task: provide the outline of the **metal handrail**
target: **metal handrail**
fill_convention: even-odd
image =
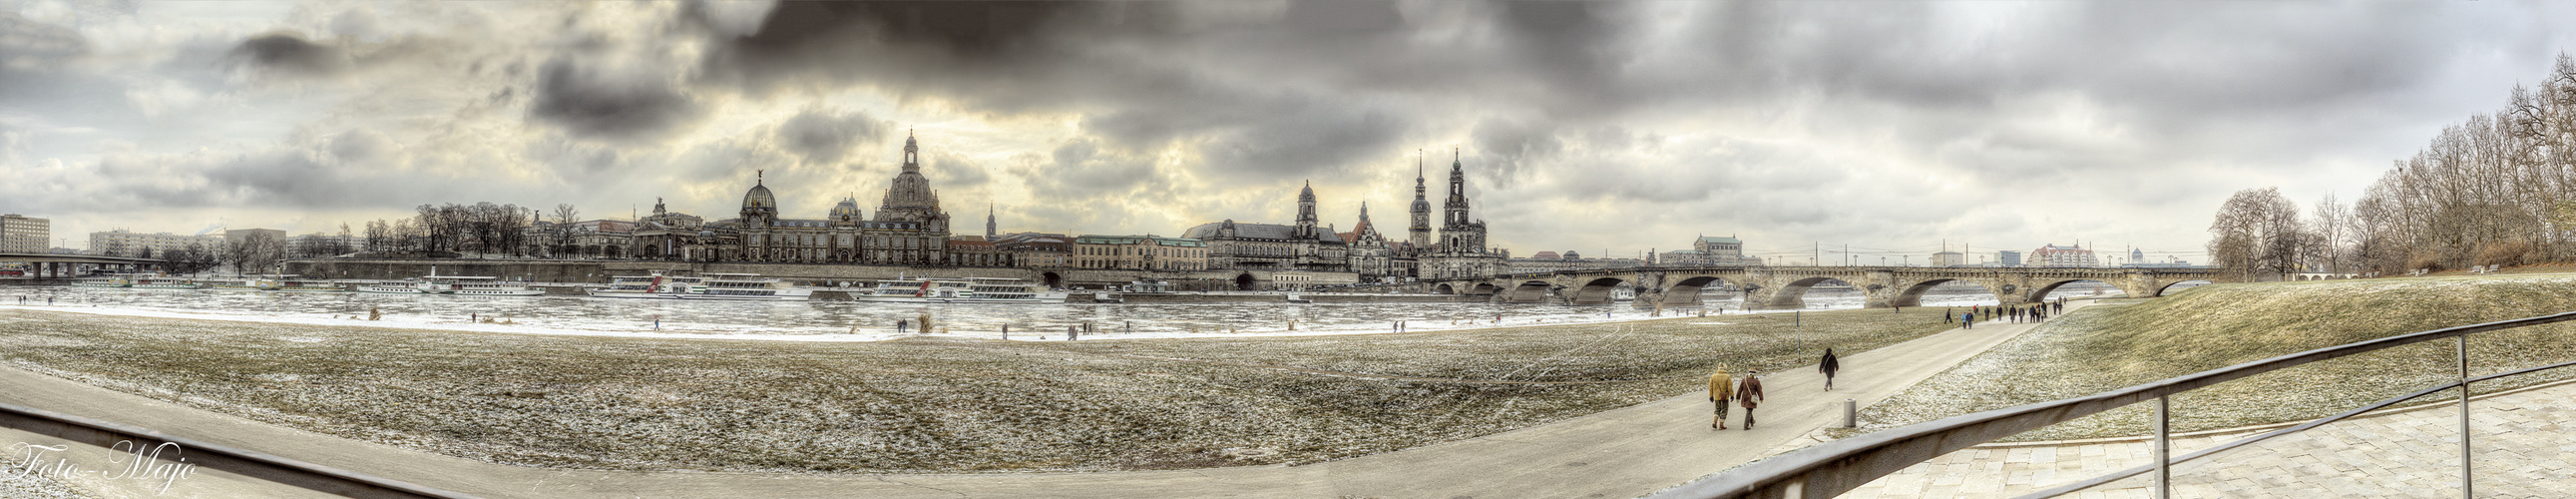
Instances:
[[[2576,366],[2576,362],[2561,363],[2471,378],[2463,382],[2445,383],[2377,402],[2313,421],[2233,441],[2174,458],[2169,463],[2178,464],[2194,460],[2284,435],[2301,432],[2389,407],[2407,401],[2459,387],[2466,384],[2510,377],[2564,367]],[[2033,499],[2057,496],[2124,479],[2155,470],[2156,466],[2151,463],[2072,483],[2019,496],[2015,499]]]
[[[2576,320],[2576,311],[2433,330],[2310,350],[2162,380],[2092,395],[1956,416],[1828,442],[1694,480],[1647,496],[1655,498],[1782,498],[1831,497],[1944,454],[2016,434],[2151,399],[2159,400],[2203,387],[2309,363],[2440,339],[2463,338],[2470,334]],[[2451,387],[2492,377],[2471,378],[2465,376]],[[2165,416],[2159,407],[2159,424]]]
[[[221,470],[256,479],[352,498],[417,499],[471,499],[475,496],[443,490],[167,434],[145,428],[0,402],[0,426],[114,450],[121,441],[139,449],[154,449],[166,444],[176,444],[180,452],[168,455],[153,454],[159,458],[177,463],[184,456],[186,464],[200,468]]]

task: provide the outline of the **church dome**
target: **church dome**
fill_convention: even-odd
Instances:
[[[861,209],[854,198],[846,198],[831,209],[829,213],[831,220],[838,222],[847,222],[858,221],[861,216]]]
[[[750,219],[750,216],[774,216],[778,211],[778,195],[770,195],[770,187],[757,183],[752,183],[752,190],[748,193],[742,193],[742,216],[746,219]]]
[[[744,199],[742,210],[748,212],[759,210],[774,213],[777,205],[773,194],[763,185],[755,185],[755,187],[748,191]]]

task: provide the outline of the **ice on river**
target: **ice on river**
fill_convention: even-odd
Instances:
[[[1136,304],[909,304],[834,301],[776,302],[627,299],[552,295],[536,297],[439,296],[344,293],[290,293],[202,290],[146,290],[67,287],[0,287],[0,308],[29,308],[135,316],[330,325],[396,327],[539,334],[816,341],[875,341],[918,336],[896,332],[896,321],[915,321],[926,313],[948,336],[998,338],[1005,324],[1012,340],[1064,340],[1069,326],[1091,325],[1090,339],[1391,333],[1394,322],[1407,320],[1407,330],[1419,332],[1533,324],[1598,323],[1649,319],[1649,312],[1626,303],[1604,306],[1450,303],[1282,304],[1278,303]],[[1922,298],[1925,306],[1991,305],[1997,301],[1977,289],[1937,288]],[[1806,295],[1807,310],[1860,308],[1863,297],[1856,291],[1817,289]],[[1703,301],[1712,314],[1744,314],[1738,296],[1712,293]],[[382,321],[365,320],[371,309],[382,313]]]

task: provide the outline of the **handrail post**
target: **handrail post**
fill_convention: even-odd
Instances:
[[[2170,478],[2170,422],[2169,395],[2159,395],[2156,402],[2155,419],[2155,427],[2156,437],[2153,452],[2155,460],[2154,491],[2154,499],[2169,499],[2171,485]]]
[[[2467,335],[2455,336],[2459,370],[2460,395],[2459,408],[2461,439],[2461,476],[2462,498],[2473,498],[2471,435],[2469,371],[2468,350],[2466,344]]]

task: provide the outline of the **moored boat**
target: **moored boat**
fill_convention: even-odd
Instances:
[[[810,300],[812,290],[798,288],[789,283],[773,278],[765,278],[757,274],[719,273],[704,274],[704,281],[689,286],[689,291],[676,296],[681,299],[706,300],[751,300],[796,301]]]
[[[132,280],[132,285],[126,287],[134,289],[201,289],[201,285],[188,279],[171,277],[140,277]]]
[[[652,298],[677,299],[695,291],[707,280],[701,277],[667,276],[657,271],[650,275],[642,276],[621,276],[613,278],[609,287],[592,289],[585,291],[589,296],[619,298]]]
[[[247,277],[239,277],[237,278],[225,278],[199,279],[191,282],[201,284],[208,288],[218,290],[243,291],[259,291],[269,289],[272,285],[264,279]]]
[[[494,277],[466,276],[429,276],[413,281],[403,281],[399,284],[387,284],[383,283],[360,285],[357,290],[364,293],[419,294],[471,296],[537,296],[545,294],[542,289],[531,289],[524,285],[500,280]]]
[[[322,279],[299,278],[289,275],[277,280],[271,290],[283,292],[340,292],[347,291],[346,287],[337,281]]]
[[[75,287],[120,288],[130,287],[137,274],[117,274],[105,277],[97,277],[81,279],[71,285]]]
[[[852,298],[857,301],[926,303],[1061,303],[1066,299],[1067,293],[1046,290],[1041,286],[1016,279],[984,278],[960,278],[956,279],[901,279],[882,282],[873,293]]]

